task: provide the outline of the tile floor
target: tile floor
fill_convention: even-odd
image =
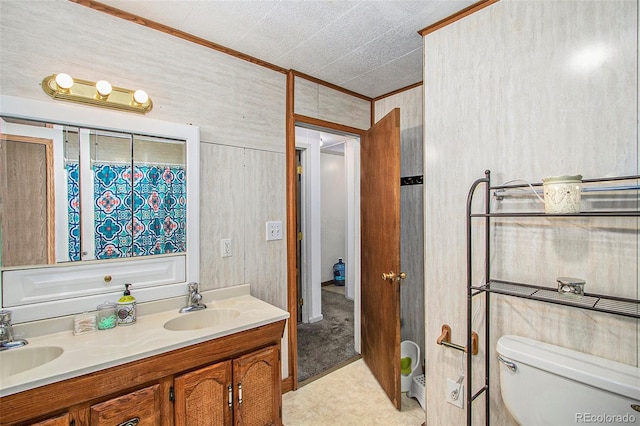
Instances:
[[[362,359],[360,359],[327,375],[283,395],[283,422],[285,426],[345,426],[368,425],[401,426],[421,426],[425,421],[425,413],[417,401],[403,394],[401,411],[396,410]]]

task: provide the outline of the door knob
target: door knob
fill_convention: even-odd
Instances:
[[[385,280],[392,281],[396,280],[399,281],[406,278],[406,273],[402,272],[397,275],[392,271],[391,272],[382,274],[382,279]]]

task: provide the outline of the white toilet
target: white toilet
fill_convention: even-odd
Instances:
[[[499,363],[500,386],[503,400],[508,410],[518,423],[523,426],[589,424],[623,424],[640,425],[640,369],[635,367],[530,339],[518,336],[506,335],[498,339],[497,348]]]

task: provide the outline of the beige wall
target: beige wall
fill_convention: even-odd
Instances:
[[[427,418],[429,425],[464,424],[464,411],[445,402],[445,379],[459,376],[461,353],[434,344],[444,323],[452,325],[454,342],[464,344],[466,310],[465,203],[469,186],[489,168],[495,184],[517,179],[538,182],[545,176],[581,173],[585,178],[638,174],[638,1],[545,2],[503,0],[425,37],[424,85],[425,95],[425,276],[427,364]],[[557,276],[577,276],[587,280],[587,291],[637,298],[640,291],[638,252],[640,242],[637,219],[575,219],[559,222],[551,220],[525,221],[497,226],[491,242],[495,249],[491,261],[494,276],[516,281],[533,282],[553,287]],[[639,321],[626,318],[512,298],[493,297],[490,319],[479,308],[473,327],[479,331],[489,319],[493,337],[488,348],[481,340],[480,353],[474,365],[474,393],[480,386],[484,356],[491,357],[491,424],[515,424],[503,405],[499,391],[495,347],[496,339],[505,334],[522,335],[632,365],[639,365]],[[475,421],[483,419],[483,396],[474,405]],[[476,284],[482,281],[481,259],[475,259]],[[587,50],[605,55],[599,60],[584,61]],[[513,201],[493,202],[493,208],[513,208]],[[542,204],[532,200],[531,204],[542,212]],[[596,203],[594,198],[584,200],[587,207]]]
[[[294,112],[301,115],[316,118],[330,122],[365,130],[370,127],[370,102],[302,78],[295,77],[294,92],[295,99],[294,108]]]
[[[130,88],[142,88],[148,92],[154,103],[154,108],[147,116],[151,118],[200,126],[202,140],[207,142],[264,149],[284,153],[285,125],[285,75],[139,25],[66,1],[26,1],[9,0],[0,2],[2,57],[2,72],[0,87],[2,94],[53,102],[39,87],[43,77],[64,71],[73,77],[95,81],[106,78],[112,85]]]
[[[334,281],[333,266],[340,258],[346,259],[346,184],[345,157],[343,153],[329,152],[320,152],[320,219],[321,241],[321,269],[320,282]]]

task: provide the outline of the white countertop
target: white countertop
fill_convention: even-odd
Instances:
[[[0,352],[0,364],[4,353],[44,346],[60,346],[65,350],[59,357],[43,365],[6,377],[0,377],[0,397],[127,363],[257,327],[289,318],[289,313],[250,295],[248,284],[203,293],[203,302],[208,306],[207,310],[218,309],[237,309],[241,313],[236,317],[218,325],[195,330],[179,331],[171,331],[164,328],[165,322],[177,317],[187,315],[178,312],[179,308],[184,305],[185,297],[178,300],[158,302],[155,309],[149,306],[156,302],[139,305],[137,322],[127,326],[119,326],[109,330],[100,330],[75,336],[71,329],[34,337],[30,337],[27,326],[23,335],[29,342],[27,346],[7,350]],[[159,306],[168,310],[153,312]]]

